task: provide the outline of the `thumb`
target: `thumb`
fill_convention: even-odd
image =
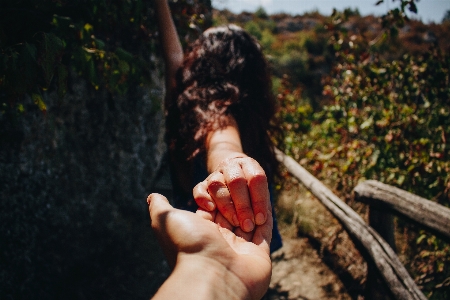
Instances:
[[[156,193],[148,195],[147,201],[149,208],[150,217],[151,225],[161,246],[171,268],[173,269],[175,265],[176,261],[176,257],[178,252],[176,245],[174,243],[174,239],[176,239],[176,235],[174,235],[174,230],[169,229],[174,227],[169,225],[173,224],[173,217],[169,223],[169,213],[177,210],[172,207],[166,197]]]
[[[171,210],[174,209],[169,203],[169,202],[166,197],[163,196],[159,194],[153,193],[148,196],[147,201],[147,202],[149,206],[149,212],[150,216],[151,224],[153,228],[158,228],[163,224],[159,224],[160,216],[164,215]]]

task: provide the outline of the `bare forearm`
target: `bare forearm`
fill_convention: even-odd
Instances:
[[[210,173],[214,171],[218,166],[222,162],[227,159],[239,157],[244,157],[248,156],[243,153],[242,143],[241,143],[239,131],[237,125],[233,119],[230,119],[230,125],[223,129],[211,133],[208,138],[206,147],[207,151],[207,168]]]
[[[166,57],[166,61],[174,60],[175,61],[181,62],[183,57],[183,52],[173,20],[171,14],[168,4],[167,0],[156,0],[155,4],[156,6],[158,24],[160,36],[161,41],[164,55]]]
[[[169,92],[175,85],[175,73],[180,66],[183,59],[183,51],[170,11],[167,0],[155,0],[156,10],[156,15],[159,29],[159,33],[163,56],[165,62],[166,74],[166,87]]]

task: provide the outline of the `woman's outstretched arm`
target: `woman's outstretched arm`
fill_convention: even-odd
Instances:
[[[200,207],[209,211],[217,208],[227,221],[223,223],[219,222],[221,226],[233,230],[229,226],[241,228],[243,232],[237,235],[247,239],[246,233],[252,232],[255,226],[264,224],[268,218],[267,212],[270,205],[270,198],[267,178],[263,169],[257,161],[247,156],[243,151],[238,125],[232,117],[228,116],[228,126],[210,133],[206,140],[207,168],[210,175],[196,186],[193,192],[195,200]]]
[[[174,24],[168,4],[167,0],[155,0],[156,10],[156,16],[158,24],[160,39],[165,66],[166,86],[166,99],[170,99],[176,84],[175,77],[176,72],[181,65],[183,60],[183,50]]]

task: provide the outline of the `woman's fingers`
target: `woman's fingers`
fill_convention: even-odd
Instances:
[[[252,232],[247,232],[243,231],[240,227],[238,227],[234,230],[234,234],[239,237],[243,238],[244,240],[248,242],[252,242],[254,233]]]
[[[249,232],[253,230],[255,225],[255,221],[252,207],[251,203],[249,190],[247,185],[248,181],[242,168],[242,164],[241,163],[244,158],[238,158],[231,160],[225,165],[221,168],[225,181],[227,185],[236,211],[240,226],[245,232]]]
[[[203,209],[207,211],[213,211],[216,207],[214,201],[208,191],[208,185],[206,181],[202,181],[194,187],[193,192],[194,199],[198,206]]]
[[[222,165],[220,169],[223,173],[231,194],[237,212],[241,227],[246,232],[252,231],[255,225],[261,225],[265,223],[267,219],[267,212],[270,211],[270,197],[267,178],[264,170],[257,161],[249,157],[244,158],[237,158]]]
[[[214,222],[220,226],[220,227],[225,228],[231,231],[235,228],[221,213],[217,213],[215,217],[215,218]]]
[[[193,190],[194,198],[199,207],[207,211],[212,211],[216,208],[231,225],[240,227],[246,233],[253,231],[256,225],[261,225],[266,222],[270,211],[270,197],[267,178],[263,169],[254,159],[246,157],[247,158],[240,158],[228,159],[223,162],[216,171],[210,174],[207,179],[197,185]]]
[[[214,172],[204,181],[196,185],[193,190],[194,199],[202,211],[201,212],[197,211],[202,217],[207,217],[206,212],[215,212],[216,206],[220,212],[220,225],[224,225],[223,228],[231,228],[239,225],[239,221],[237,217],[236,211],[222,173],[218,172]],[[212,220],[213,222],[215,217],[213,217]],[[209,220],[212,217],[208,217]],[[226,222],[222,221],[226,219]]]
[[[226,184],[225,179],[223,174],[219,172],[213,172],[208,177],[206,181],[208,193],[220,212],[229,222],[235,226],[239,226],[239,220],[236,213],[235,204],[232,200],[229,189]]]
[[[250,159],[243,160],[241,164],[244,175],[247,180],[247,183],[251,201],[251,204],[255,218],[256,225],[261,225],[265,223],[267,219],[267,212],[270,211],[270,196],[268,188],[268,183],[266,175],[262,167],[254,160],[249,158]]]
[[[254,229],[255,223],[253,212],[251,204],[250,197],[246,180],[242,177],[237,178],[233,178],[229,179],[228,184],[233,203],[236,211],[240,226],[244,231],[249,232]]]

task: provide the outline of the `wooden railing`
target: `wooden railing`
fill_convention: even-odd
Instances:
[[[358,184],[353,190],[355,200],[365,203],[369,205],[369,225],[377,231],[388,243],[395,250],[393,214],[403,217],[416,224],[427,229],[438,236],[445,240],[450,240],[450,209],[441,205],[398,188],[372,180],[368,180]],[[373,266],[369,265],[367,277],[367,293],[379,293],[380,289],[374,282],[379,278],[379,273]]]
[[[393,213],[407,218],[414,223],[424,226],[432,232],[446,240],[450,240],[450,209],[439,204],[400,189],[374,180],[368,180],[357,185],[354,190],[355,199],[370,205],[371,210],[379,211],[378,215],[386,212]]]
[[[361,251],[368,260],[368,280],[376,280],[375,272],[379,275],[389,289],[389,294],[396,299],[427,299],[410,276],[393,249],[394,244],[392,226],[392,219],[383,211],[386,207],[428,227],[444,236],[449,235],[450,212],[448,208],[437,206],[437,204],[406,192],[374,181],[368,181],[355,187],[355,193],[358,199],[375,206],[370,215],[371,222],[377,230],[368,224],[353,210],[323,184],[292,158],[277,150],[277,159],[283,163],[289,172],[293,175],[338,219],[354,241],[356,245],[362,245]],[[367,282],[366,288],[368,288],[366,299],[379,298],[373,294],[381,290],[372,282]],[[383,236],[376,231],[382,231]],[[382,219],[380,223],[380,211]],[[389,240],[389,244],[383,237]]]

